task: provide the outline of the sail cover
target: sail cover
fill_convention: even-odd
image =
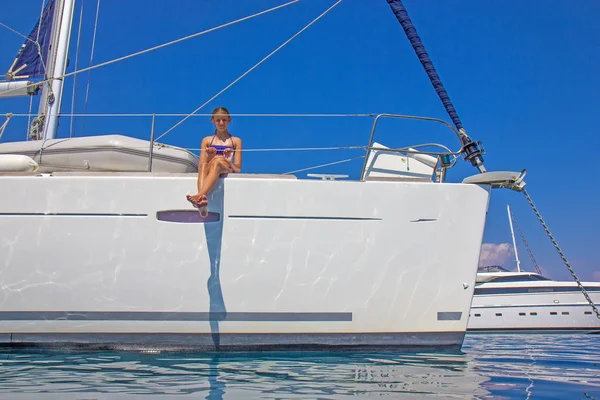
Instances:
[[[40,19],[19,51],[17,56],[6,75],[6,80],[21,79],[26,79],[45,76],[45,65],[51,40],[52,27],[54,16],[55,0],[49,0],[44,9]]]

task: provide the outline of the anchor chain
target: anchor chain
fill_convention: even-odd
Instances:
[[[593,310],[599,320],[600,318],[600,313],[598,309],[593,302],[585,289],[576,275],[573,269],[555,239],[541,215],[537,209],[527,191],[528,190],[523,189],[523,192],[526,198],[540,222],[558,253],[568,269],[573,278],[576,282],[579,288]]]

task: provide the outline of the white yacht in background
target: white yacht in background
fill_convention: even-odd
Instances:
[[[230,174],[210,193],[209,217],[201,218],[184,196],[196,188],[197,157],[185,150],[117,135],[56,139],[62,78],[65,73],[69,28],[73,12],[73,0],[49,0],[48,5],[56,8],[53,41],[56,50],[48,54],[53,96],[45,98],[31,131],[35,141],[0,144],[0,158],[4,158],[5,171],[0,173],[0,343],[9,346],[94,346],[98,348],[161,347],[217,350],[406,348],[427,347],[460,348],[466,331],[491,187],[523,189],[523,173],[484,171],[481,145],[468,137],[455,113],[451,116],[456,127],[436,119],[383,114],[375,115],[360,180],[300,179],[293,175]],[[461,143],[457,153],[443,146],[439,153],[419,154],[411,149],[388,149],[373,142],[375,127],[381,118],[403,118],[441,122],[452,130]],[[459,151],[480,172],[458,184],[445,182],[446,171],[455,163]],[[26,75],[26,65],[15,60],[12,76]],[[395,13],[403,11],[400,1],[389,1]],[[404,25],[407,19],[396,14]]]
[[[517,271],[509,271],[499,266],[479,267],[468,326],[468,332],[505,332],[509,333],[520,332],[570,332],[577,331],[589,333],[600,333],[600,320],[593,311],[576,282],[572,281],[554,281],[538,273],[521,271],[512,222],[512,216],[508,207],[509,216],[517,266]],[[600,304],[600,282],[581,282],[594,304]]]

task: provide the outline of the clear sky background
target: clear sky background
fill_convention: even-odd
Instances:
[[[597,150],[600,144],[598,115],[600,108],[600,2],[591,0],[563,1],[404,0],[405,5],[471,138],[482,141],[486,149],[485,164],[488,170],[527,170],[528,190],[581,279],[600,280],[600,246],[597,178],[600,172]],[[413,50],[385,0],[345,0],[321,20],[199,112],[208,113],[219,104],[228,107],[232,113],[397,113],[438,117],[449,121]],[[84,104],[88,73],[77,75],[75,100],[72,96],[74,78],[66,79],[63,112],[112,113],[190,113],[222,89],[333,4],[335,0],[304,0],[278,11],[147,54],[92,71],[89,75],[89,100]],[[285,0],[101,0],[93,65],[207,29],[282,4]],[[234,118],[229,130],[242,138],[246,149],[367,145],[371,118]],[[571,279],[522,194],[499,189],[492,194],[485,235],[487,261],[512,268],[509,227],[505,207],[509,203],[541,268],[553,279]],[[254,152],[244,155],[245,172],[285,172],[362,155],[359,149],[304,152]],[[69,119],[63,116],[58,137],[119,133],[147,139],[150,132],[150,118],[137,118]],[[403,146],[436,141],[457,149],[459,144],[449,131],[428,124],[396,122],[383,123],[375,139],[388,146]],[[94,0],[76,1],[69,71],[89,65],[96,4]],[[41,0],[22,0],[1,10],[0,21],[28,36],[39,15]],[[208,117],[191,118],[162,139],[165,143],[197,149],[202,137],[213,132]],[[0,68],[6,72],[24,39],[0,26]],[[358,178],[362,159],[311,171],[315,173],[343,173]],[[26,118],[12,119],[2,141],[25,140]],[[29,111],[29,99],[0,100],[0,113]],[[449,172],[449,180],[457,182],[478,171],[463,161]],[[165,117],[157,120],[157,135],[165,131],[181,118]],[[79,51],[76,44],[81,4],[84,8]],[[518,248],[525,269],[533,270],[523,247]]]

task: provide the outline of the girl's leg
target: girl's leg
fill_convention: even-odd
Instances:
[[[198,209],[202,217],[206,217],[208,214],[208,204],[207,195],[214,186],[218,180],[220,175],[230,172],[227,162],[222,158],[214,158],[208,163],[202,166],[199,172],[198,179],[198,194],[193,196],[188,196],[188,200],[194,204]]]
[[[224,169],[229,170],[227,165],[222,158],[218,159],[214,159],[210,162],[208,167],[208,171],[203,181],[203,185],[199,193],[201,196],[200,202],[198,204],[198,208],[200,215],[205,219],[208,215],[208,202],[207,195],[214,186],[218,180]]]
[[[215,158],[209,163],[206,175],[203,180],[202,185],[199,191],[199,194],[206,196],[214,186],[217,182],[221,174],[230,172],[227,164],[223,158]]]
[[[187,199],[195,206],[199,206],[200,203],[206,196],[201,192],[203,184],[209,171],[210,167],[208,163],[204,163],[200,165],[199,164],[199,168],[197,180],[197,195],[186,195]]]

